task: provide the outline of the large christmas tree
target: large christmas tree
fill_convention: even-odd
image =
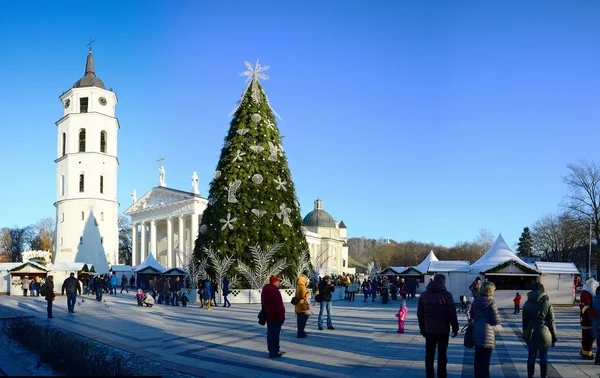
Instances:
[[[301,229],[302,223],[300,209],[275,117],[276,116],[258,79],[269,79],[264,73],[269,67],[261,66],[257,61],[255,68],[245,61],[248,70],[241,75],[248,76],[247,85],[234,112],[209,192],[209,204],[203,215],[195,248],[195,255],[200,258],[204,255],[204,249],[209,248],[222,256],[229,255],[244,263],[251,263],[252,259],[250,247],[259,244],[263,249],[276,244],[282,244],[274,259],[286,258],[289,265],[283,274],[291,277],[301,252],[308,247]]]

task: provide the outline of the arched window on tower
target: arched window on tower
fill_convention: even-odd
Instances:
[[[84,192],[84,174],[80,174],[79,179],[79,192]]]
[[[102,194],[104,193],[103,189],[104,185],[104,180],[102,174],[100,177],[100,193]]]
[[[62,137],[62,155],[63,157],[66,153],[66,133],[63,132]]]
[[[80,129],[79,134],[79,152],[85,152],[86,148],[86,130],[84,129]]]
[[[100,141],[100,152],[105,153],[107,152],[107,133],[104,131],[101,132]]]

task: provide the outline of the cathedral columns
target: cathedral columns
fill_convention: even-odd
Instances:
[[[191,258],[194,249],[196,238],[197,240],[198,232],[198,214],[192,214],[191,217],[191,228],[190,247],[189,251],[192,252],[189,254]],[[190,262],[186,261],[185,263],[187,264]]]
[[[153,254],[156,259],[157,257],[157,243],[156,226],[156,222],[157,221],[153,220],[150,223],[150,248],[149,253]]]
[[[138,224],[133,222],[132,227],[132,266],[140,265],[138,264],[140,263],[137,255],[138,251],[137,245],[138,239],[138,229],[137,231]]]
[[[179,231],[178,235],[179,245],[179,253],[183,261],[183,257],[185,254],[185,245],[184,241],[185,235],[185,219],[183,215],[179,217]],[[177,266],[176,256],[173,262],[173,266]]]
[[[146,229],[146,222],[141,222],[141,226],[140,230],[141,232],[140,257],[140,264],[144,261],[147,256],[147,252]]]
[[[173,226],[172,228],[173,218],[168,216],[167,221],[167,259],[166,268],[172,268],[176,266],[172,264],[173,260]]]

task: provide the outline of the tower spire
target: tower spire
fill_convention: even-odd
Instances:
[[[87,58],[86,64],[85,75],[86,76],[90,75],[95,76],[94,60],[92,50],[92,43],[95,41],[90,38],[90,42],[87,44],[89,47],[89,52]]]

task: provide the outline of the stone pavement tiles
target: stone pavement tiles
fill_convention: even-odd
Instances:
[[[1,306],[35,316],[37,322],[51,322],[55,325],[107,344],[162,362],[165,368],[203,377],[237,376],[244,377],[322,376],[333,377],[361,376],[366,377],[425,377],[424,364],[424,338],[419,334],[416,313],[417,299],[408,301],[409,311],[404,335],[396,333],[398,300],[386,305],[358,299],[353,303],[342,301],[333,303],[333,322],[336,330],[317,331],[318,306],[313,307],[314,314],[307,323],[308,338],[296,339],[296,322],[292,304],[286,304],[286,320],[281,333],[281,348],[288,353],[282,359],[269,359],[266,347],[266,328],[257,324],[258,305],[234,305],[229,308],[218,307],[211,311],[199,308],[198,304],[189,303],[187,308],[156,305],[152,308],[138,308],[133,294],[103,297],[106,302],[96,302],[92,296],[79,297],[75,315],[66,312],[66,297],[56,297],[53,320],[45,319],[45,300],[34,297],[0,297]],[[558,332],[558,345],[549,351],[550,377],[599,377],[600,368],[591,362],[580,360],[580,333],[577,307],[555,308]],[[491,373],[493,377],[526,377],[527,348],[520,337],[521,317],[501,309],[502,325],[498,327],[497,344],[492,356]],[[473,377],[473,350],[464,348],[462,334],[450,340],[448,351],[448,372],[450,377]],[[462,327],[466,322],[465,315],[459,314],[459,322]]]

